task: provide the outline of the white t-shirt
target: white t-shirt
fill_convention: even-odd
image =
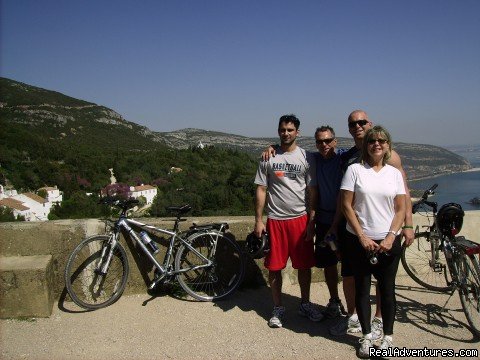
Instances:
[[[268,191],[267,198],[267,212],[268,218],[282,220],[295,218],[306,214],[306,186],[316,186],[315,171],[315,162],[312,154],[297,146],[292,152],[283,152],[279,147],[275,156],[266,161],[260,162],[255,179],[255,184],[259,185],[266,186]]]
[[[406,195],[403,179],[400,171],[392,166],[386,165],[377,173],[367,164],[361,164],[357,163],[349,166],[342,180],[341,189],[354,192],[354,202],[353,207],[365,235],[374,240],[380,240],[385,238],[389,230],[395,214],[394,199],[397,195]],[[347,230],[352,233],[356,234],[347,222]]]

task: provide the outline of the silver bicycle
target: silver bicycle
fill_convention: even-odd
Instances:
[[[139,203],[135,199],[123,200],[112,198],[104,198],[101,203],[118,207],[121,211],[118,219],[114,222],[109,232],[104,235],[96,235],[86,238],[74,249],[69,258],[65,270],[65,278],[66,288],[72,300],[82,308],[93,310],[109,306],[120,298],[126,286],[129,270],[129,265],[126,251],[119,241],[120,232],[134,241],[141,254],[152,263],[154,270],[154,278],[148,288],[153,289],[160,283],[176,279],[187,294],[200,301],[213,301],[222,299],[233,293],[238,287],[243,279],[244,271],[244,256],[240,247],[227,231],[229,227],[227,223],[216,223],[199,226],[195,224],[186,231],[179,232],[179,222],[187,220],[180,217],[192,209],[189,205],[166,208],[176,214],[173,230],[169,230],[156,227],[128,218],[127,211]],[[161,233],[169,236],[169,241],[163,262],[156,258],[158,251],[157,241],[148,234]]]

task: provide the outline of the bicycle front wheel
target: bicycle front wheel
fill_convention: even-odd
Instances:
[[[420,285],[428,289],[438,291],[446,291],[451,289],[451,285],[449,285],[449,280],[450,276],[448,272],[446,260],[443,251],[439,250],[433,239],[429,238],[425,233],[416,234],[414,243],[408,247],[403,246],[401,258],[402,264],[405,270],[412,279]],[[432,252],[436,255],[432,257]]]
[[[74,250],[68,259],[65,271],[65,281],[67,291],[74,303],[83,308],[92,310],[102,308],[112,304],[119,299],[125,288],[129,269],[127,256],[121,244],[117,242],[109,266],[103,275],[99,270],[104,264],[107,256],[102,257],[102,253],[107,253],[110,249],[109,236],[105,235],[96,235],[88,238],[82,241]]]
[[[480,337],[480,268],[478,260],[474,255],[468,255],[461,253],[461,258],[459,266],[458,265],[459,294],[462,306],[464,310],[467,320],[471,327],[473,333]]]
[[[244,258],[241,250],[235,240],[219,232],[210,232],[206,233],[197,233],[190,236],[187,240],[191,247],[213,263],[209,266],[204,266],[207,262],[192,250],[184,245],[180,246],[177,252],[175,260],[175,271],[178,272],[177,279],[179,283],[186,293],[196,299],[203,301],[210,301],[222,299],[233,293],[238,287],[243,279],[244,271]]]

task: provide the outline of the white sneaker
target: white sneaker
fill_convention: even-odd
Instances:
[[[285,311],[285,307],[281,306],[275,306],[272,312],[272,316],[268,322],[268,326],[272,328],[280,328],[284,325],[282,323]]]
[[[373,348],[371,334],[368,334],[363,336],[363,337],[359,339],[360,347],[358,352],[358,356],[361,357],[370,357],[370,349]]]
[[[371,324],[371,328],[372,340],[374,341],[382,338],[383,334],[383,320],[380,318],[374,317]]]
[[[312,321],[316,322],[321,321],[324,317],[324,316],[320,310],[319,306],[310,302],[305,302],[307,303],[301,303],[299,309],[298,313],[302,316],[307,317]]]
[[[383,350],[387,350],[388,348],[392,348],[393,346],[393,341],[392,336],[386,335],[382,338],[382,339],[381,343],[379,347],[379,349]]]
[[[344,335],[348,333],[357,333],[361,332],[361,326],[357,316],[353,316],[347,317],[343,317],[334,325],[329,329],[330,334],[336,336],[340,336]]]

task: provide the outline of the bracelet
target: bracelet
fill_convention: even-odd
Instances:
[[[395,231],[391,230],[389,230],[388,233],[390,233],[394,235],[396,238],[397,234]]]
[[[413,226],[409,225],[406,225],[401,228],[405,229],[413,229]]]

